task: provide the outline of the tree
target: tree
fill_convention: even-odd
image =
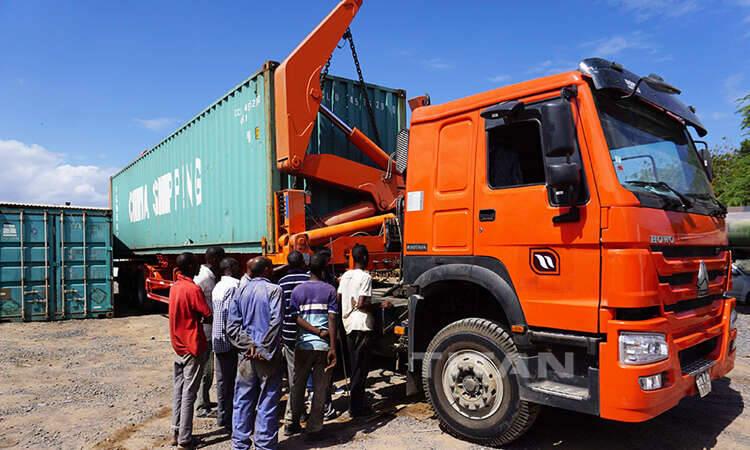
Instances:
[[[714,190],[719,200],[729,206],[741,206],[750,205],[750,138],[742,141],[738,148],[729,148],[724,145],[714,152],[713,163],[714,175],[713,184]],[[737,111],[742,117],[740,126],[746,136],[750,136],[750,93],[739,100],[739,107]]]
[[[742,116],[741,129],[745,131],[745,135],[750,136],[750,93],[744,97],[738,100],[739,104],[739,108],[737,112]],[[745,147],[750,149],[750,143],[748,140],[744,140],[742,144],[746,144]]]

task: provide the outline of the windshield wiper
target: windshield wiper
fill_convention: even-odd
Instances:
[[[687,196],[675,189],[667,183],[663,181],[657,181],[655,182],[649,181],[631,180],[629,181],[625,181],[626,184],[632,184],[636,186],[644,186],[659,187],[667,190],[675,195],[680,201],[683,209],[688,209],[692,207],[693,203]]]
[[[715,209],[711,211],[710,215],[715,216],[719,216],[724,217],[727,213],[727,208],[724,204],[711,194],[703,193],[688,193],[687,196],[703,200],[710,200],[716,205]]]

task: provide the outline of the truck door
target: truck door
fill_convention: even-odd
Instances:
[[[590,177],[591,170],[583,142],[583,131],[575,106],[576,99],[566,100],[559,96],[527,104],[504,119],[483,118],[484,127],[478,127],[478,151],[475,176],[474,243],[475,255],[494,257],[501,261],[507,269],[523,308],[527,323],[531,326],[590,332],[597,332],[598,319],[600,256],[599,242],[600,228],[599,204]],[[545,156],[545,136],[557,126],[577,127],[575,137],[577,141],[571,158],[581,169],[581,185],[577,194],[580,216],[577,220],[556,222],[552,220],[570,209],[558,207],[564,196],[547,185],[549,165],[560,162],[560,156]],[[543,112],[544,104],[552,105],[556,102],[563,102],[572,110],[573,118],[570,124],[551,124]]]

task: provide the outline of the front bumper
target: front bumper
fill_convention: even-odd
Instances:
[[[695,377],[688,367],[682,367],[680,356],[681,351],[685,365],[709,367],[710,378],[714,380],[727,374],[734,366],[736,351],[733,347],[737,334],[737,329],[730,329],[730,315],[735,303],[735,298],[719,299],[703,308],[678,314],[669,314],[663,317],[640,321],[608,320],[606,327],[607,340],[600,345],[600,415],[604,418],[628,422],[641,422],[653,418],[677,405],[682,398],[696,394]],[[618,335],[622,331],[665,333],[669,349],[669,358],[660,362],[637,366],[624,365],[619,362],[618,347]],[[639,377],[655,375],[660,373],[664,376],[664,388],[652,391],[643,391],[639,384]],[[692,359],[700,359],[695,364],[688,364]],[[695,350],[707,349],[704,355]]]

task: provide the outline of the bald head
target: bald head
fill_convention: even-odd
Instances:
[[[259,277],[269,277],[272,271],[272,264],[270,260],[262,256],[259,256],[252,259],[247,262],[247,272],[252,278]]]

